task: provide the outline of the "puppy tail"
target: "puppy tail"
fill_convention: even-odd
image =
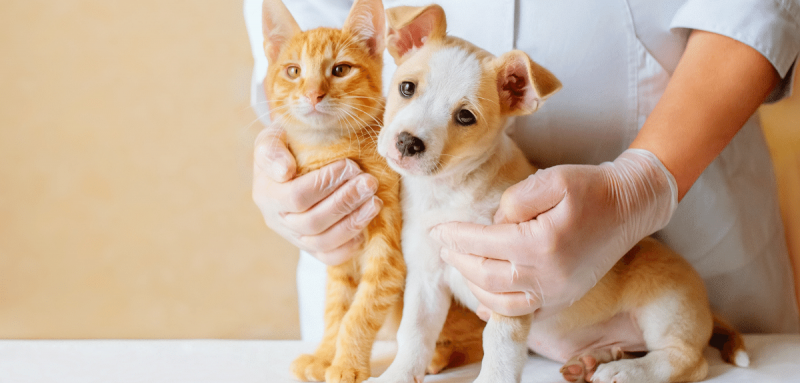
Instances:
[[[743,339],[740,333],[733,328],[730,324],[715,314],[714,317],[714,325],[711,340],[710,338],[709,345],[719,350],[722,358],[726,362],[741,367],[748,367],[750,362],[749,357],[746,351]]]

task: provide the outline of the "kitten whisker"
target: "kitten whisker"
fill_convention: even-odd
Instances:
[[[347,124],[348,128],[352,130],[352,134],[356,137],[358,144],[358,153],[361,154],[361,150],[362,146],[358,132],[355,127],[348,122],[347,120],[343,120],[343,122]],[[358,119],[358,117],[347,111],[342,108],[338,109],[347,114],[353,118],[354,119]],[[363,120],[362,123],[366,128],[367,124],[363,124]],[[351,137],[351,141],[352,143],[352,139]]]
[[[351,105],[350,104],[350,108],[355,109],[355,110],[367,115],[368,116],[375,122],[377,126],[381,128],[383,127],[381,121],[380,121],[375,117],[355,106]],[[360,119],[362,123],[366,123],[365,121]]]

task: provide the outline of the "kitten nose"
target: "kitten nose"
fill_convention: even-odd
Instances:
[[[414,156],[425,151],[425,146],[422,140],[414,136],[407,132],[401,132],[398,136],[396,144],[396,147],[400,153],[404,157],[409,157]]]
[[[317,104],[322,101],[326,94],[320,91],[311,91],[306,94],[306,96],[313,107]]]

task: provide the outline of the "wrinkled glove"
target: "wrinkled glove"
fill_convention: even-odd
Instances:
[[[443,245],[441,255],[444,261],[458,269],[468,281],[468,285],[480,302],[491,310],[507,316],[517,316],[536,312],[537,317],[551,315],[577,301],[602,278],[621,257],[643,238],[666,226],[677,206],[677,185],[674,178],[653,153],[641,149],[628,149],[615,160],[598,165],[561,165],[542,170],[504,191],[493,225],[453,222],[441,224],[431,230],[431,236]]]
[[[296,161],[286,146],[285,132],[273,125],[262,130],[257,139],[254,158],[253,199],[262,212],[266,224],[285,239],[329,265],[337,265],[349,260],[364,240],[361,232],[378,213],[383,202],[374,195],[378,185],[376,178],[361,171],[356,163],[348,159],[340,160],[296,178]]]

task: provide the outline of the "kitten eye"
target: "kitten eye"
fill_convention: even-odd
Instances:
[[[411,82],[405,81],[406,82],[401,82],[399,89],[400,94],[404,97],[406,98],[410,98],[415,93],[415,89],[416,85],[415,84]]]
[[[476,118],[473,113],[466,109],[460,109],[455,115],[455,121],[460,125],[464,126],[468,126],[476,123]]]
[[[286,70],[287,75],[290,79],[294,79],[298,77],[300,73],[300,68],[296,66],[289,66]]]
[[[349,73],[351,69],[351,66],[346,64],[340,64],[333,67],[332,74],[337,77],[343,77]]]

